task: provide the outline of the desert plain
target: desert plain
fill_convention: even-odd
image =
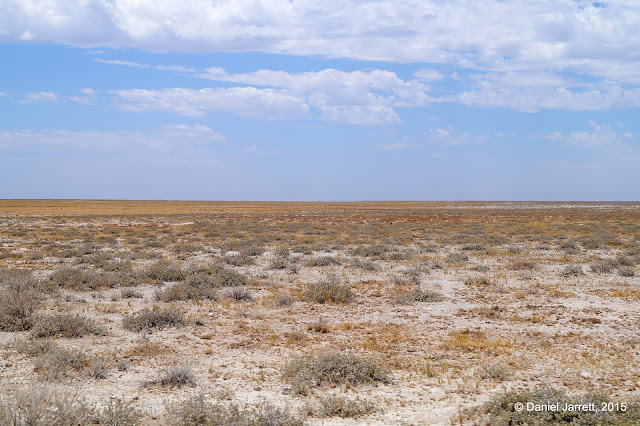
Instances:
[[[640,203],[590,202],[380,202],[318,203],[45,200],[0,200],[0,424],[247,424],[282,425],[613,424],[640,424]],[[594,405],[597,411],[516,411],[515,403]]]

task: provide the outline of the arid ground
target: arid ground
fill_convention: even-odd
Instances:
[[[0,200],[0,421],[38,415],[43,424],[93,423],[98,424],[306,424],[310,425],[563,424],[578,420],[592,424],[640,424],[640,203],[436,202],[278,203]],[[597,404],[598,412],[517,412],[515,402]]]

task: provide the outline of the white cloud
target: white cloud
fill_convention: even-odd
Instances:
[[[73,131],[65,130],[33,131],[29,130],[0,132],[0,152],[19,152],[23,151],[36,152],[43,152],[54,151],[61,154],[86,151],[96,151],[115,154],[124,152],[153,151],[163,152],[188,150],[224,141],[224,136],[203,125],[188,126],[183,124],[176,124],[146,131],[112,131],[108,132],[94,131]]]
[[[430,85],[413,80],[405,81],[397,77],[395,73],[383,70],[361,71],[346,72],[334,69],[327,69],[319,71],[295,73],[273,70],[260,70],[252,73],[236,74],[229,74],[223,68],[215,67],[194,75],[216,81],[239,83],[272,87],[284,88],[306,100],[309,105],[319,110],[324,120],[357,124],[396,124],[401,122],[392,107],[396,106],[403,107],[428,104],[429,97],[425,92],[430,89]]]
[[[417,71],[413,74],[418,80],[430,82],[442,80],[444,77],[442,74],[435,70],[431,69],[422,69]]]
[[[466,144],[484,142],[490,139],[485,135],[473,135],[466,133],[456,132],[452,126],[445,128],[441,128],[431,129],[427,137],[429,143],[441,145],[462,145]]]
[[[627,132],[620,133],[611,127],[605,124],[600,124],[591,120],[588,123],[592,130],[590,131],[576,131],[568,133],[555,132],[546,136],[546,138],[565,142],[575,147],[584,148],[610,148],[622,149],[634,136]]]
[[[150,68],[150,66],[148,65],[136,62],[128,61],[117,60],[97,59],[93,59],[94,62],[109,64],[140,68]]]
[[[475,74],[470,77],[467,89],[450,96],[432,99],[432,101],[451,102],[459,102],[466,105],[482,107],[501,107],[514,109],[526,112],[536,112],[542,109],[555,109],[579,111],[596,110],[608,110],[614,108],[640,106],[640,88],[626,88],[622,85],[610,82],[585,82],[573,77],[567,77],[560,74],[542,71],[530,71],[514,72],[510,71]]]
[[[28,93],[24,95],[24,100],[20,102],[29,103],[52,102],[57,102],[58,98],[57,95],[51,92],[42,91],[40,92],[32,93]]]
[[[226,111],[250,118],[269,120],[277,120],[303,118],[307,113],[308,107],[303,100],[296,97],[286,90],[260,89],[249,87],[235,87],[233,88],[212,88],[198,89],[175,88],[155,90],[145,90],[139,89],[110,91],[120,99],[120,106],[124,109],[139,112],[154,110],[163,110],[187,116],[202,116],[208,111]]]
[[[50,42],[84,46],[132,47],[156,51],[214,52],[219,51],[253,51],[403,62],[452,64],[465,68],[489,71],[558,70],[581,72],[619,81],[640,82],[638,59],[640,52],[640,4],[634,0],[619,0],[598,8],[583,0],[552,0],[537,2],[520,0],[471,2],[464,0],[437,1],[387,0],[330,0],[319,2],[308,0],[222,0],[214,2],[203,0],[170,1],[105,0],[5,0],[0,18],[0,40],[7,42],[28,39],[33,42]]]

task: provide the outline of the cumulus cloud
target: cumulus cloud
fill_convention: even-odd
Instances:
[[[347,72],[334,69],[328,69],[310,72],[292,73],[276,70],[261,70],[249,73],[230,74],[220,67],[212,67],[194,75],[198,77],[217,81],[283,88],[298,96],[305,99],[308,104],[320,111],[324,120],[357,124],[395,124],[401,121],[393,109],[394,106],[404,107],[428,104],[429,98],[426,92],[431,89],[429,85],[415,80],[404,81],[392,72],[384,70],[360,71]]]
[[[58,102],[58,98],[56,94],[51,92],[42,91],[35,93],[28,93],[24,95],[24,100],[20,102],[29,103],[53,102]]]
[[[288,90],[259,89],[252,87],[235,87],[227,89],[221,88],[189,89],[183,88],[175,88],[155,90],[147,90],[139,89],[110,91],[118,98],[123,109],[139,112],[154,110],[168,111],[182,115],[195,117],[204,115],[208,111],[226,111],[250,118],[268,120],[277,120],[303,118],[307,113],[308,107],[303,100],[293,95]]]
[[[437,1],[387,0],[331,0],[320,2],[305,0],[222,0],[214,2],[202,0],[169,1],[103,0],[5,0],[0,18],[0,41],[56,42],[79,46],[132,47],[155,51],[213,52],[218,51],[255,51],[401,62],[444,63],[484,71],[566,70],[631,81],[640,82],[637,64],[640,51],[640,5],[634,0],[621,0],[597,6],[583,0],[552,0],[537,2],[520,0],[471,2],[464,0]]]
[[[590,131],[576,131],[567,133],[555,132],[546,136],[548,139],[561,141],[573,146],[581,148],[620,148],[632,141],[633,135],[627,132],[617,131],[611,127],[605,124],[600,124],[590,119],[588,123],[592,130]]]
[[[569,77],[556,73],[540,71],[517,71],[474,74],[469,79],[467,89],[453,95],[438,99],[440,101],[453,101],[462,103],[466,105],[484,107],[501,107],[514,109],[527,112],[536,112],[542,109],[558,109],[579,111],[594,110],[606,110],[614,108],[640,106],[640,89],[635,87],[629,87],[609,81],[599,82],[585,82],[574,76]]]

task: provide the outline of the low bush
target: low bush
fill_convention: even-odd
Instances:
[[[110,399],[101,407],[89,405],[75,394],[71,394],[60,391],[49,385],[33,386],[28,389],[20,389],[10,392],[3,390],[0,394],[0,424],[4,425],[21,426],[25,425],[34,426],[59,426],[96,424],[105,425],[132,426],[138,424],[141,414],[132,402],[125,402],[118,399]]]
[[[622,267],[618,269],[618,274],[623,277],[631,277],[635,276],[634,270],[628,267]]]
[[[242,266],[251,265],[255,263],[253,257],[242,254],[234,254],[232,255],[227,255],[223,257],[224,262],[232,266]]]
[[[280,408],[264,401],[257,407],[241,407],[235,404],[211,403],[203,394],[199,394],[167,406],[167,416],[170,425],[193,426],[303,426],[305,421],[300,417],[293,415],[288,408]]]
[[[81,337],[88,334],[101,335],[106,335],[106,329],[95,321],[82,315],[62,314],[57,314],[39,317],[35,322],[30,335],[35,338],[48,337],[67,337],[65,338]]]
[[[168,368],[163,371],[158,379],[148,382],[147,385],[159,385],[164,387],[177,388],[188,385],[191,386],[195,386],[194,374],[191,368],[185,365],[181,365]]]
[[[80,372],[89,366],[89,356],[81,350],[70,348],[64,348],[54,344],[46,348],[34,361],[34,369],[39,375],[47,380],[59,380],[65,377],[69,377],[70,374]]]
[[[247,289],[243,288],[234,288],[232,292],[231,293],[232,298],[237,301],[252,301],[253,299],[252,295],[250,293]]]
[[[156,283],[171,282],[175,282],[182,281],[186,276],[186,272],[177,265],[173,263],[164,260],[160,260],[150,265],[143,271],[142,276],[151,280]]]
[[[445,300],[444,296],[436,292],[431,291],[427,290],[415,289],[403,294],[395,297],[395,302],[401,304],[410,304],[414,302],[439,302]]]
[[[606,273],[611,273],[614,265],[612,261],[602,261],[594,263],[590,264],[590,269],[595,273],[603,274]]]
[[[640,403],[636,401],[628,402],[626,411],[619,410],[605,411],[600,410],[601,404],[609,402],[608,396],[594,394],[588,394],[571,396],[562,391],[549,388],[545,388],[531,391],[504,393],[493,398],[481,406],[469,408],[461,412],[456,421],[462,424],[473,420],[473,424],[510,425],[529,425],[538,426],[549,425],[553,426],[566,425],[628,425],[640,423]],[[574,405],[593,404],[599,410],[593,411],[555,410],[550,411],[542,410],[530,410],[526,409],[518,411],[514,407],[516,403],[527,404],[538,404],[542,406],[556,403],[565,408],[565,404]]]
[[[123,327],[127,330],[139,332],[143,330],[160,329],[167,327],[176,327],[184,325],[185,321],[181,312],[174,309],[167,308],[165,309],[151,309],[147,308],[134,314],[125,316],[123,320]]]
[[[321,282],[307,285],[302,296],[304,301],[318,303],[326,303],[330,302],[335,303],[346,303],[351,302],[354,298],[354,294],[350,287],[345,285],[341,285],[338,278],[334,276],[331,276]]]
[[[306,264],[307,266],[314,267],[321,267],[328,266],[336,264],[340,264],[339,260],[332,256],[318,256],[320,257],[315,257],[310,259]]]
[[[390,383],[390,376],[386,369],[370,360],[364,360],[355,356],[335,353],[316,356],[308,356],[294,359],[285,365],[284,372],[284,378],[291,382],[293,391],[297,394],[307,394],[311,388],[326,385],[340,385],[345,384],[356,386],[361,384],[375,382]]]
[[[372,413],[376,411],[376,406],[372,403],[367,401],[351,400],[339,397],[326,397],[320,399],[320,409],[315,412],[316,415],[320,417],[332,417],[351,418],[358,417]]]
[[[584,274],[584,273],[581,267],[577,265],[568,265],[561,271],[560,275],[563,277],[579,276]]]
[[[97,272],[69,267],[63,267],[53,272],[45,283],[46,287],[50,289],[66,289],[78,291],[84,291],[95,290],[103,288],[114,288],[118,283],[118,279],[116,275],[112,273]]]
[[[35,313],[41,304],[41,294],[36,288],[37,283],[30,274],[22,273],[3,273],[0,277],[0,284],[2,288],[0,291],[0,331],[18,331],[29,330],[33,325]]]

